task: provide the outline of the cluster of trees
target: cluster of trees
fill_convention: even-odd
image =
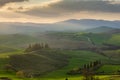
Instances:
[[[47,43],[43,44],[45,43],[37,43],[33,44],[29,44],[29,45],[25,50],[25,52],[29,52],[36,51],[42,49],[46,49],[50,48],[48,44]]]
[[[29,78],[32,78],[36,75],[31,71],[19,70],[20,71],[16,71],[16,76],[20,78],[27,78],[25,77]]]
[[[67,73],[68,74],[70,75],[81,74],[85,77],[84,78],[83,80],[99,80],[99,79],[94,77],[95,73],[95,71],[101,67],[102,63],[100,60],[96,60],[96,61],[91,62],[87,64],[84,64],[82,68],[80,68],[74,69]]]
[[[72,70],[67,73],[67,74],[71,75],[80,74],[84,73],[84,71],[94,71],[101,67],[102,63],[101,61],[97,60],[92,62],[91,62],[87,64],[84,64],[82,68],[77,68]]]
[[[102,62],[98,60],[97,60],[93,62],[91,62],[88,64],[84,64],[83,69],[89,70],[90,69],[95,70],[99,68],[102,64]]]
[[[95,71],[101,67],[102,63],[101,61],[97,60],[98,61],[91,62],[88,64],[84,64],[82,71],[82,75],[84,76],[84,80],[99,80],[99,79],[94,77],[95,73]]]

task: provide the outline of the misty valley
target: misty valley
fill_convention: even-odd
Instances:
[[[0,80],[119,80],[120,78],[120,28],[115,25],[115,24],[120,22],[115,22],[91,20],[70,20],[62,22],[61,22],[54,24],[35,24],[29,23],[29,25],[25,23],[19,24],[21,23],[0,23],[3,27],[3,25],[6,27],[1,28],[0,33]],[[79,28],[78,23],[83,24],[87,27],[84,29]],[[73,25],[68,26],[70,23],[75,24],[77,24],[77,27]],[[108,26],[112,24],[113,22],[114,26]],[[98,23],[94,26],[93,23]],[[104,25],[103,22],[107,24],[108,25]],[[85,23],[89,23],[88,25]],[[61,30],[60,28],[61,25]],[[117,27],[112,27],[115,26]],[[68,28],[63,28],[66,27]]]

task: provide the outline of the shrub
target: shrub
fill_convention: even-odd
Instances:
[[[21,70],[16,72],[16,76],[20,78],[24,78],[25,76],[24,71]]]

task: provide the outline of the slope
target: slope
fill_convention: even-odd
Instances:
[[[39,75],[39,76],[48,72],[55,70],[64,66],[68,63],[68,57],[64,54],[62,54],[62,53],[55,50],[39,50],[41,51],[36,51],[29,53],[21,55],[14,55],[10,57],[10,63],[14,68],[16,71],[23,71],[28,75],[25,76],[29,77],[31,76],[27,76],[30,74],[33,76],[37,76]]]
[[[85,32],[86,32],[99,33],[101,33],[111,31],[117,29],[115,28],[104,26],[100,26],[100,27],[89,29],[85,30]]]
[[[23,47],[27,44],[31,43],[38,42],[41,40],[37,38],[29,35],[17,34],[2,34],[4,35],[0,35],[0,45],[11,47],[16,47],[14,48],[19,47]]]

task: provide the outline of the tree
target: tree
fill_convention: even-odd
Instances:
[[[64,79],[67,80],[68,80],[68,78]]]
[[[47,44],[40,43],[42,44],[38,43],[36,43],[32,45],[30,43],[29,45],[25,50],[25,52],[30,52],[43,49],[47,49],[50,48],[48,44],[46,43]]]
[[[11,70],[12,70],[12,65],[8,64],[7,63],[4,67],[4,68],[7,72]]]
[[[87,64],[84,64],[83,68],[86,69],[87,69]]]
[[[30,52],[32,48],[32,45],[30,43],[27,48],[26,47],[25,52]]]
[[[44,48],[44,43],[41,43],[41,48]]]
[[[45,48],[49,48],[49,46],[46,42],[45,47]]]
[[[21,70],[16,72],[16,76],[21,77],[19,78],[24,78],[25,77],[24,73],[25,72]]]
[[[94,67],[93,66],[93,62],[90,62],[90,68]]]
[[[16,70],[12,65],[8,64],[7,63],[4,67],[4,68],[7,72],[10,71],[16,71]]]
[[[84,80],[95,80],[94,77],[94,72],[91,70],[84,69],[82,73],[83,77],[84,75]]]

